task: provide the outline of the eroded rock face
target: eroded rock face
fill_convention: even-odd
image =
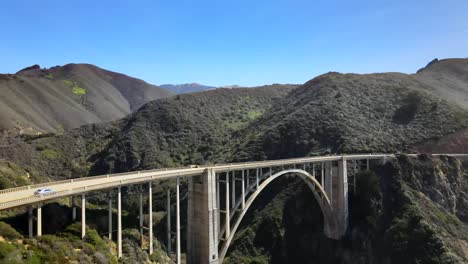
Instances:
[[[401,158],[400,162],[401,166],[401,171],[403,179],[413,189],[424,194],[434,202],[439,205],[452,214],[456,215],[461,220],[468,223],[468,202],[466,198],[466,193],[468,193],[467,173],[464,169],[464,165],[462,161],[454,158],[446,157],[432,160],[429,156],[421,156],[417,159],[411,159]]]

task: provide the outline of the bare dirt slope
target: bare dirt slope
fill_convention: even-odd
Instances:
[[[26,68],[15,74],[0,74],[0,131],[7,131],[15,133],[59,132],[64,129],[75,128],[85,124],[112,121],[123,117],[130,113],[135,111],[144,104],[149,101],[170,96],[171,92],[138,79],[121,74],[105,70],[89,64],[68,64],[64,66],[42,69],[37,65]]]

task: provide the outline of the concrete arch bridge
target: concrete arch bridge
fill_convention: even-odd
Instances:
[[[348,188],[353,188],[356,171],[368,169],[375,163],[382,163],[395,157],[391,154],[370,154],[368,155],[344,155],[309,157],[291,159],[249,162],[208,166],[195,166],[142,171],[79,178],[0,190],[0,210],[24,206],[28,206],[28,233],[29,237],[42,235],[42,206],[55,200],[69,197],[73,208],[72,219],[77,220],[76,197],[80,200],[82,238],[86,236],[86,195],[95,192],[109,192],[108,207],[109,211],[108,224],[108,237],[116,240],[118,257],[122,257],[122,194],[121,190],[122,186],[139,185],[148,186],[146,196],[143,192],[139,193],[140,207],[139,225],[141,236],[147,236],[149,241],[148,250],[151,255],[153,251],[153,226],[152,217],[149,217],[149,223],[144,227],[143,217],[144,211],[153,216],[152,183],[156,181],[169,180],[176,180],[176,204],[174,213],[171,209],[171,194],[167,191],[167,249],[170,254],[175,243],[175,263],[181,263],[180,215],[180,179],[188,178],[187,237],[187,263],[222,263],[238,227],[249,208],[261,192],[274,180],[285,175],[294,175],[301,178],[313,193],[323,213],[325,235],[333,239],[340,239],[346,232],[348,225]],[[38,196],[33,192],[40,188],[51,188],[54,192]],[[468,159],[468,154],[449,154],[457,158]],[[113,199],[117,200],[117,215],[113,214]],[[175,213],[176,223],[175,228],[171,227],[171,217]],[[143,208],[144,195],[148,199],[147,208]],[[116,238],[112,237],[113,233],[117,233]]]

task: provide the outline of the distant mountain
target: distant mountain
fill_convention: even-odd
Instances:
[[[189,93],[202,91],[214,89],[217,87],[202,85],[203,84],[193,83],[188,83],[184,84],[176,84],[178,85],[170,84],[164,84],[159,86],[174,93],[179,94]]]
[[[5,131],[16,133],[54,132],[74,128],[86,124],[112,121],[123,117],[136,110],[149,101],[170,96],[174,93],[153,85],[149,84],[141,80],[118,73],[105,70],[89,64],[69,64],[62,66],[58,66],[48,69],[41,69],[38,64],[24,69],[14,74],[0,74],[0,132]]]

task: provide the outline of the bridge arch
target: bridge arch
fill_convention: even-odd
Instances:
[[[222,263],[227,253],[229,247],[239,226],[250,207],[261,192],[272,182],[279,177],[290,174],[300,177],[307,185],[312,192],[320,207],[324,218],[324,231],[327,235],[333,233],[337,228],[337,222],[334,216],[331,202],[323,187],[321,185],[311,174],[304,170],[296,169],[291,169],[278,172],[267,178],[262,182],[254,192],[250,195],[245,203],[245,206],[236,219],[234,225],[232,225],[230,235],[222,246],[219,255],[220,264]]]

